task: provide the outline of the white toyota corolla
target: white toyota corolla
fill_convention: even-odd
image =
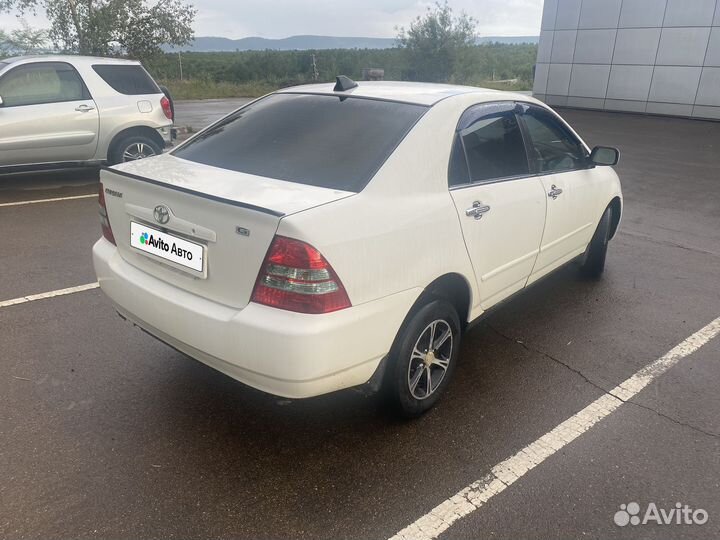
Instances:
[[[93,247],[94,263],[100,285],[121,315],[161,340],[241,382],[279,396],[303,398],[354,386],[383,387],[405,415],[418,415],[431,407],[445,389],[456,366],[462,331],[487,310],[566,263],[578,259],[585,274],[598,277],[603,271],[608,240],[614,235],[622,213],[620,181],[611,166],[617,163],[618,151],[608,147],[589,148],[553,110],[528,96],[460,86],[382,82],[357,83],[339,76],[337,84],[303,86],[281,90],[252,102],[207,128],[168,154],[103,170],[99,197],[103,236]]]

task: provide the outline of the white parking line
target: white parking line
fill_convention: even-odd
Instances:
[[[88,284],[36,294],[3,301],[0,301],[0,308],[3,308],[28,302],[55,297],[58,296],[67,295],[88,290],[94,289],[99,287],[98,282]]]
[[[494,496],[500,493],[534,468],[619,408],[623,403],[636,395],[650,383],[680,361],[700,348],[720,333],[720,316],[676,346],[664,355],[648,365],[576,414],[560,424],[552,430],[511,457],[492,468],[490,473],[483,478],[469,485],[393,536],[390,540],[431,540],[436,538],[458,520],[477,510]]]
[[[73,196],[54,198],[34,200],[12,202],[6,203],[0,203],[0,207],[19,206],[33,204],[53,202],[81,199],[90,198],[96,198],[99,196],[95,193],[93,194]]]

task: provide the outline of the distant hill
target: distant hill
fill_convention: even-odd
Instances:
[[[311,50],[334,49],[380,49],[391,48],[396,45],[396,40],[392,38],[346,37],[319,36],[302,35],[279,39],[271,39],[259,37],[250,37],[238,39],[232,39],[221,37],[197,37],[190,46],[179,47],[180,51],[211,52],[258,50]],[[489,36],[478,38],[477,43],[497,42],[510,44],[529,43],[538,44],[538,36],[523,36],[501,37]],[[165,51],[177,50],[166,46]]]
[[[478,44],[489,43],[495,42],[505,44],[538,44],[539,40],[539,36],[487,36],[483,37],[480,37],[476,40]]]

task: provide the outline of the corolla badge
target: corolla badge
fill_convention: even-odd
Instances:
[[[155,220],[161,224],[165,224],[169,221],[170,217],[170,212],[169,208],[164,205],[157,205],[154,209],[153,215]]]

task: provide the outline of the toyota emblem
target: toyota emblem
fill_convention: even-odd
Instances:
[[[165,224],[169,221],[170,217],[170,210],[165,205],[159,205],[154,208],[154,218],[157,222],[161,224]]]

